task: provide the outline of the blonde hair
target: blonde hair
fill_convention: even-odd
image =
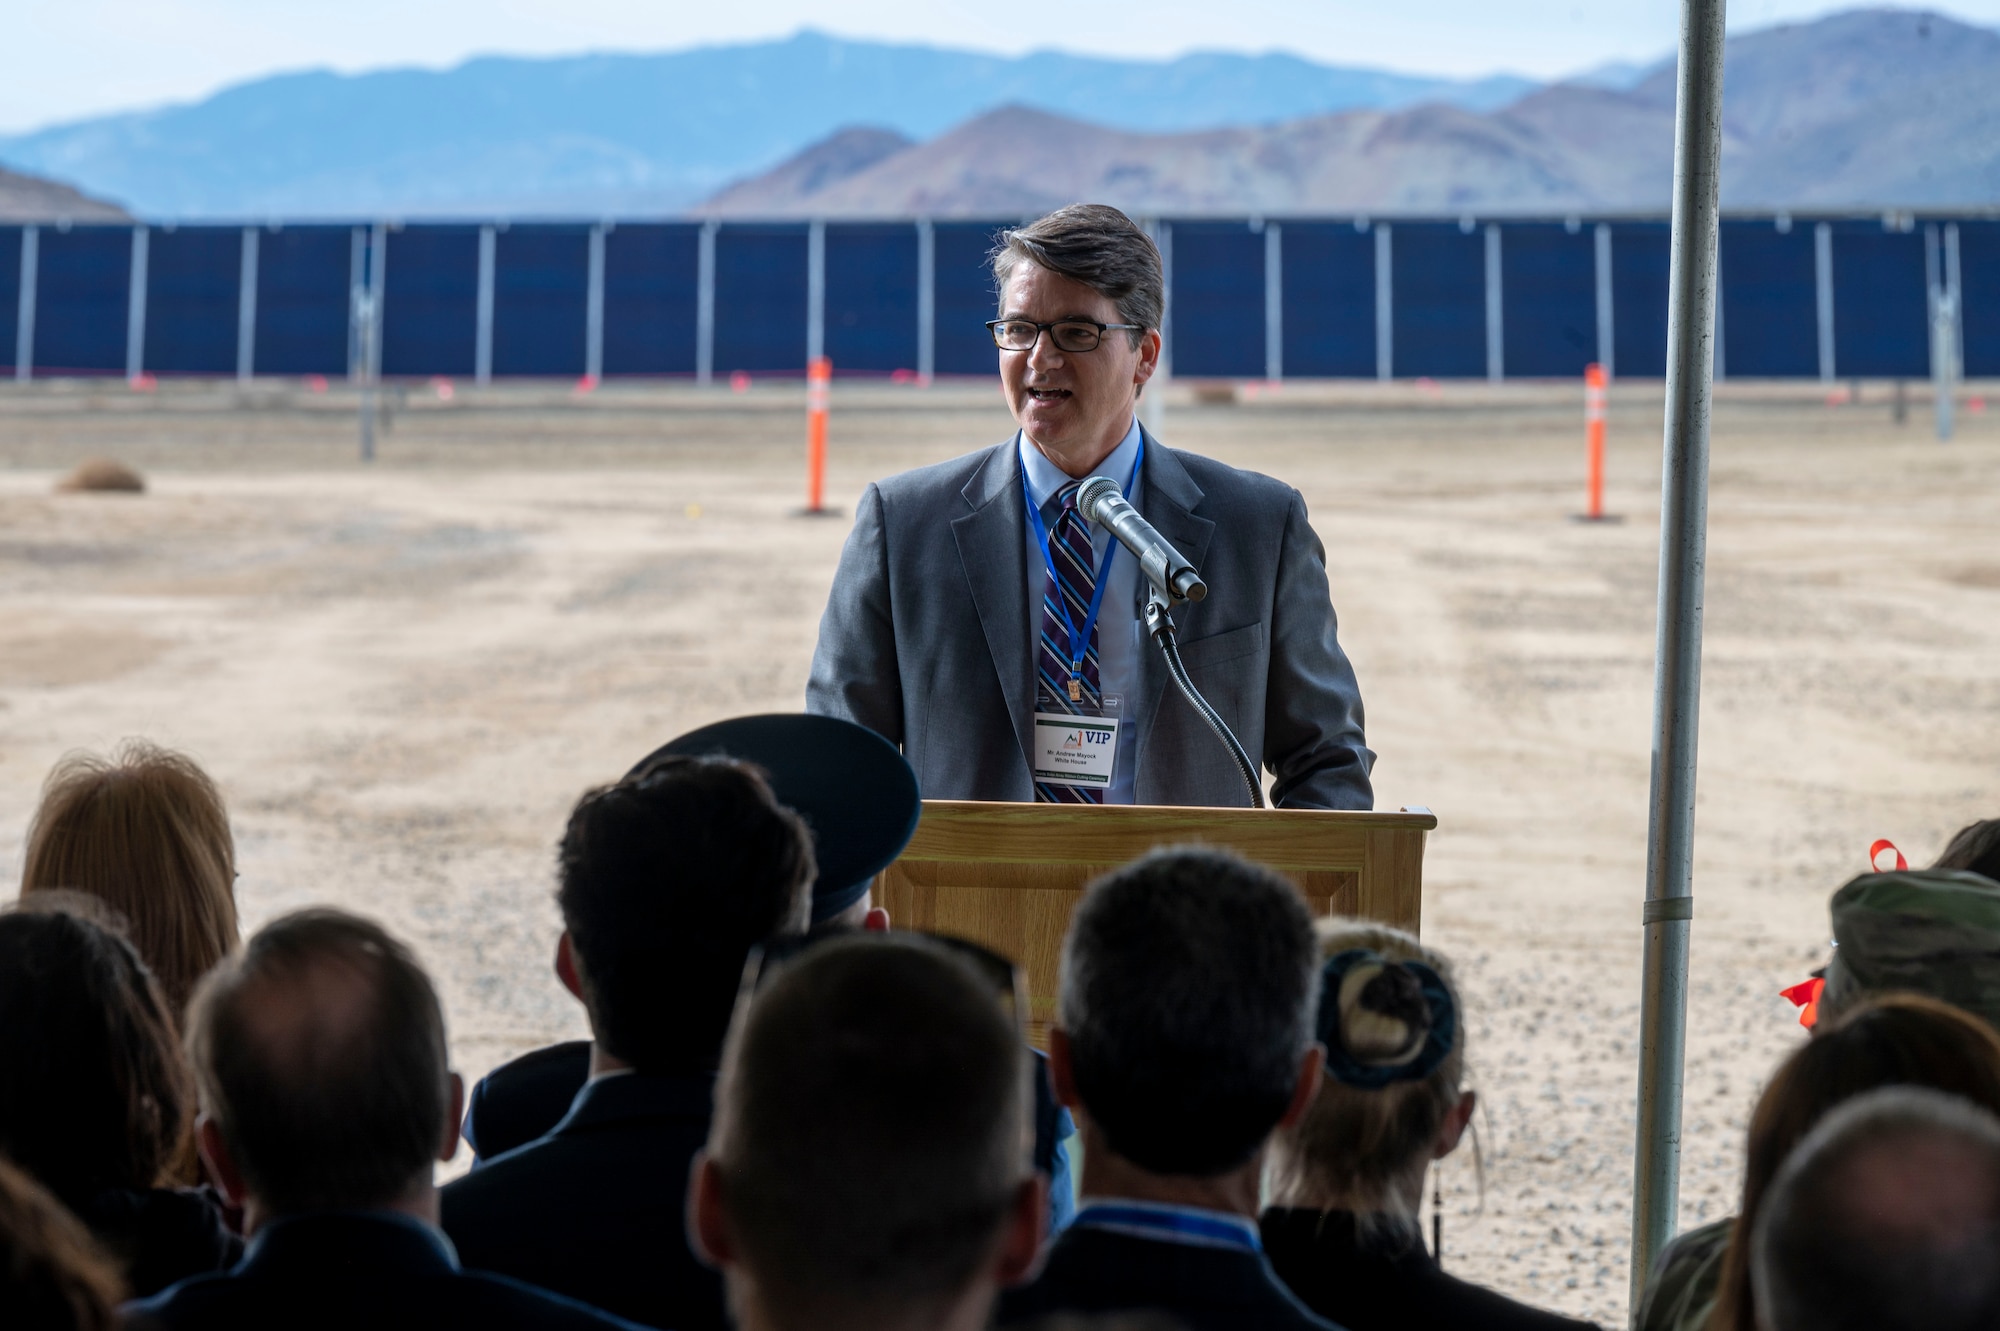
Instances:
[[[176,1018],[183,1012],[197,981],[237,945],[239,933],[234,895],[234,844],[220,791],[192,759],[142,740],[127,740],[111,760],[83,751],[65,756],[50,773],[27,837],[20,893],[69,888],[102,899],[126,919],[134,947],[158,979]]]
[[[1428,1075],[1372,1088],[1346,1085],[1329,1073],[1299,1123],[1279,1130],[1273,1139],[1268,1179],[1275,1197],[1303,1199],[1339,1198],[1341,1207],[1353,1211],[1362,1233],[1388,1224],[1415,1223],[1417,1216],[1397,1186],[1419,1161],[1427,1162],[1449,1112],[1459,1102],[1465,1069],[1463,1016],[1459,1015],[1451,1048]],[[1342,991],[1323,999],[1340,1005],[1339,1037],[1349,1058],[1366,1066],[1403,1062],[1412,1049],[1422,1049],[1427,1032],[1394,1012],[1363,1004],[1368,985],[1342,984]],[[1363,948],[1390,962],[1419,962],[1437,972],[1456,1010],[1461,1004],[1449,961],[1408,933],[1383,925],[1350,919],[1321,920],[1315,928],[1323,958]]]

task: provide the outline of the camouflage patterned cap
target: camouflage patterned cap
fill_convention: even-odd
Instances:
[[[1969,872],[1936,869],[1867,873],[1844,885],[1831,898],[1830,911],[1836,949],[1827,971],[1822,1011],[1830,1015],[1844,1010],[1866,995],[1896,990],[1915,991],[1948,1003],[2000,1027],[2000,882]]]

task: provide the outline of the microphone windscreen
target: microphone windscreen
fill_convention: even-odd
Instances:
[[[1081,485],[1078,492],[1077,503],[1078,510],[1086,520],[1102,524],[1101,510],[1108,501],[1123,498],[1116,482],[1109,477],[1092,477]]]

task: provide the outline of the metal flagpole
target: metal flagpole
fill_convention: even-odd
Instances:
[[[1674,1231],[1677,1218],[1688,952],[1692,913],[1691,874],[1703,612],[1711,394],[1716,317],[1718,208],[1726,0],[1682,0],[1677,96],[1654,718],[1646,893],[1642,918],[1644,946],[1630,1306],[1636,1308],[1655,1257]]]

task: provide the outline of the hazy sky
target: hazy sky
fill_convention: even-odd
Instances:
[[[1506,71],[1549,77],[1613,60],[1647,60],[1670,51],[1676,42],[1678,0],[1151,0],[1144,5],[1107,0],[835,0],[730,0],[726,4],[683,0],[0,0],[0,130],[15,130],[96,113],[188,99],[269,72],[320,66],[352,71],[391,65],[445,66],[484,53],[543,54],[591,50],[655,50],[774,37],[808,25],[846,36],[952,45],[1016,53],[1050,46],[1099,55],[1165,56],[1197,48],[1251,51],[1286,49],[1325,61],[1454,74]],[[1853,7],[1822,0],[1731,0],[1731,27],[1738,30]],[[2000,23],[2000,0],[1949,0],[1936,8],[1981,23]]]

